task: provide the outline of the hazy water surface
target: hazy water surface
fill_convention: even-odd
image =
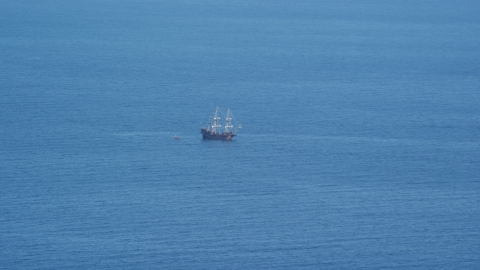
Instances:
[[[0,268],[15,269],[477,269],[480,265],[480,181],[480,5],[475,1],[186,1],[100,0],[74,1],[46,0],[42,1],[2,1],[0,10]],[[199,129],[217,107],[225,111],[230,107],[243,131],[231,142],[201,140]],[[182,137],[180,141],[171,140],[174,135]]]

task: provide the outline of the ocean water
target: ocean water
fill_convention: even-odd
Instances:
[[[0,269],[479,269],[480,263],[480,18],[479,1],[409,1],[348,0],[302,1],[136,0],[34,1],[0,1]],[[243,129],[232,142],[202,140],[199,128],[218,107],[225,112],[229,107]],[[171,140],[175,134],[183,139]]]

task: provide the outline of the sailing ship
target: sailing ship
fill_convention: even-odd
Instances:
[[[227,114],[225,118],[225,125],[223,129],[220,121],[219,110],[217,105],[215,113],[213,117],[213,125],[210,117],[209,125],[206,127],[201,127],[201,132],[203,136],[203,139],[224,140],[231,140],[238,132],[241,127],[242,126],[238,126],[236,130],[232,123],[233,118],[232,118],[230,109],[228,109]]]

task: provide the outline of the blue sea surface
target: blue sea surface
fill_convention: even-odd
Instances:
[[[480,269],[480,15],[479,1],[348,0],[302,1],[136,0],[30,1],[0,1],[0,269]],[[232,141],[201,140],[200,127],[218,107],[225,112],[229,107],[242,130]],[[171,140],[177,134],[182,140]]]

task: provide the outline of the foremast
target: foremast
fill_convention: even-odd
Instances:
[[[232,131],[232,127],[233,129],[231,114],[230,109],[228,109],[226,119],[225,132],[227,133],[231,133]],[[218,107],[217,108],[218,110]]]

